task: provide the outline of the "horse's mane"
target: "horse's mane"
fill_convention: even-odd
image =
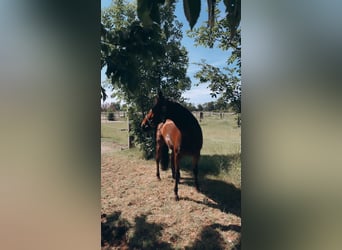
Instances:
[[[191,142],[195,144],[200,148],[202,147],[203,140],[202,131],[200,126],[197,120],[191,112],[180,104],[176,102],[175,102],[165,99],[164,102],[164,106],[165,104],[167,110],[165,114],[165,118],[171,119],[182,132],[183,136],[187,136],[190,138],[183,142],[188,143],[190,143]]]
[[[167,116],[173,120],[178,127],[182,130],[182,128],[193,128],[194,126],[199,127],[198,121],[188,109],[184,107],[180,104],[176,102],[168,100],[164,100],[167,108]]]

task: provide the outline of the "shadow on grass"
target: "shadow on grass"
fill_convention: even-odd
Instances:
[[[112,247],[123,249],[172,249],[171,245],[168,243],[160,240],[161,233],[163,229],[163,225],[155,223],[150,223],[146,221],[147,215],[142,215],[135,217],[135,225],[130,224],[127,220],[121,218],[121,212],[115,212],[110,215],[101,215],[101,249],[103,250],[112,249]],[[129,236],[129,232],[132,228],[133,232],[133,235]]]
[[[120,246],[122,247],[127,246],[127,233],[130,227],[132,226],[130,224],[127,220],[120,218],[121,212],[114,212],[114,213],[107,216],[106,214],[101,215],[101,248],[104,249],[109,249],[109,247],[114,246]]]
[[[212,203],[205,199],[201,201],[194,200],[188,197],[180,197],[181,200],[186,200],[201,204],[203,204],[213,208],[219,209],[223,212],[227,213],[231,213],[241,218],[241,190],[237,188],[233,185],[220,180],[206,179],[202,179],[199,184],[200,186],[200,192],[202,193],[215,202],[216,203]],[[194,186],[194,180],[191,178],[182,178],[182,184]]]
[[[199,184],[201,192],[211,199],[215,201],[217,204],[210,203],[205,200],[202,202],[195,201],[190,198],[184,198],[187,200],[191,200],[195,202],[200,203],[219,209],[224,212],[228,213],[232,213],[240,217],[241,217],[241,190],[234,185],[221,180],[211,179],[207,177],[207,175],[218,176],[222,172],[229,172],[231,164],[230,165],[231,161],[235,161],[240,155],[238,154],[234,155],[202,155],[199,164]],[[187,159],[182,162],[181,169],[187,171],[192,171],[191,159]],[[181,178],[181,184],[185,184],[187,185],[194,186],[194,178],[192,177],[190,178]]]
[[[219,250],[223,249],[222,250],[226,249],[223,238],[219,232],[211,227],[212,226],[205,226],[201,231],[199,236],[197,240],[190,246],[185,247],[186,250],[205,249]]]
[[[226,226],[227,225],[223,225],[216,223],[215,223],[210,226],[210,227],[214,229],[217,229],[221,231],[235,231],[235,232],[240,234],[241,235],[241,227],[242,226],[233,224]],[[235,250],[240,250],[241,248],[241,236],[231,243],[232,245],[230,247]]]
[[[212,175],[217,176],[221,173],[224,172],[228,173],[232,165],[232,162],[237,160],[240,156],[240,154],[233,154],[231,155],[201,155],[198,168],[199,168],[198,173],[200,177],[202,177],[206,175]],[[191,157],[182,157],[181,166],[181,170],[192,172]]]
[[[164,226],[165,225],[154,223],[150,223],[146,221],[147,217],[145,214],[135,217],[135,224],[133,225],[129,223],[126,219],[121,218],[121,211],[117,211],[109,215],[101,215],[101,250],[118,249],[163,249],[168,250],[175,249],[170,243],[160,240]],[[203,227],[198,237],[190,246],[186,246],[185,249],[189,250],[196,249],[227,249],[220,231],[233,231],[240,233],[242,228],[238,225],[222,225],[217,223],[216,223]],[[233,242],[229,249],[240,249],[240,237],[237,242]],[[179,236],[174,235],[174,239]]]
[[[241,232],[241,227],[238,225],[231,225],[227,226],[215,223],[215,224],[210,225],[206,226],[201,230],[200,234],[197,238],[192,244],[193,245],[187,246],[185,248],[186,250],[205,249],[211,249],[216,250],[227,249],[227,247],[224,242],[223,236],[219,233],[219,229],[221,231],[227,231],[231,230],[235,231],[239,233]],[[231,246],[229,246],[229,249],[239,250],[241,247],[240,238],[238,238],[236,242],[232,242]]]
[[[129,245],[130,249],[152,249],[150,250],[157,249],[172,249],[170,244],[166,242],[161,241],[159,238],[161,237],[161,233],[163,229],[163,225],[155,223],[148,223],[146,220],[147,215],[142,215],[135,218],[135,229],[134,234],[132,238],[130,238]]]

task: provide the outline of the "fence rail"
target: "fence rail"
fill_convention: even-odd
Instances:
[[[101,112],[101,123],[119,122],[126,122],[127,124],[127,128],[123,129],[121,129],[121,132],[128,132],[128,148],[134,147],[133,143],[133,138],[130,134],[131,128],[131,124],[129,119],[128,118],[128,113],[124,111],[121,111],[117,112]],[[235,113],[227,112],[208,112],[194,111],[196,112],[192,112],[196,119],[200,121],[205,120],[207,117],[211,117],[215,119],[224,119],[228,117],[229,116],[236,115]],[[238,122],[238,126],[242,125],[241,124],[241,121],[240,114],[237,114]]]
[[[113,114],[113,121],[122,121],[127,120],[127,115],[128,115],[126,111],[117,111],[115,112],[101,112],[101,122],[112,121],[108,119],[108,115],[111,113]],[[234,115],[235,113],[228,112],[206,111],[194,111],[193,114],[199,121],[200,117],[200,113],[204,114],[203,115],[203,119],[206,117],[217,117],[222,119],[223,118],[228,115]]]
[[[127,120],[127,112],[125,111],[121,111],[117,112],[101,112],[101,122],[118,121],[123,121]],[[112,114],[113,114],[113,120],[109,119],[109,115]]]

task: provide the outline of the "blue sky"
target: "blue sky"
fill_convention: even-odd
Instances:
[[[220,49],[212,48],[214,49],[205,48],[201,46],[195,47],[194,44],[194,40],[186,35],[186,30],[190,29],[189,25],[185,17],[183,7],[183,0],[178,0],[176,7],[176,15],[179,21],[183,23],[183,36],[182,45],[185,46],[188,51],[189,61],[189,66],[187,72],[187,74],[190,78],[192,82],[192,86],[191,90],[187,91],[182,95],[189,99],[187,100],[195,105],[217,100],[210,97],[210,90],[207,88],[208,84],[201,84],[198,86],[194,86],[198,81],[193,77],[195,73],[199,70],[198,66],[193,64],[201,61],[201,59],[205,59],[207,63],[208,63],[214,66],[222,68],[226,65],[226,61],[230,54],[230,51],[223,51]],[[207,20],[208,16],[207,9],[207,0],[201,0],[201,12],[198,20],[195,27],[199,27],[203,22]],[[101,0],[101,7],[104,8],[110,5],[111,0]],[[222,3],[219,6],[221,13],[224,13],[224,6]],[[106,79],[104,72],[101,72],[101,81]],[[110,102],[113,100],[111,99],[105,102]]]

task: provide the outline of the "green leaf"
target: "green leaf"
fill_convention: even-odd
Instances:
[[[184,11],[186,18],[189,23],[191,30],[196,23],[198,19],[200,13],[201,5],[201,0],[183,0],[183,5]]]

